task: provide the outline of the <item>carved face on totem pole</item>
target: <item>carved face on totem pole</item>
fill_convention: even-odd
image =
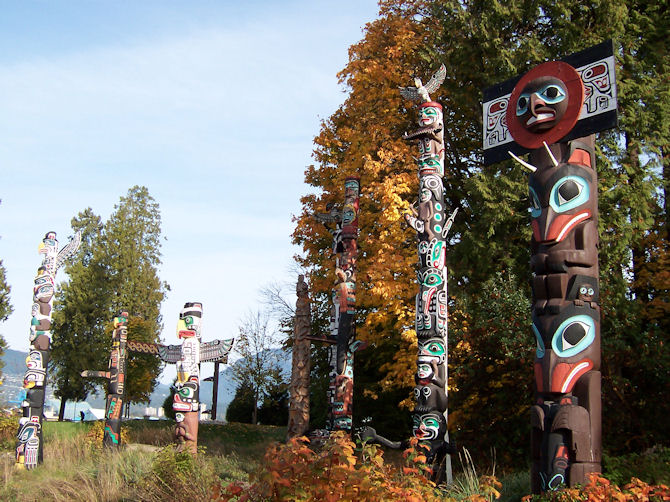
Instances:
[[[432,267],[420,270],[417,274],[420,286],[420,291],[416,298],[417,303],[416,308],[416,326],[417,332],[424,336],[430,332],[437,334],[441,333],[446,329],[447,315],[447,299],[445,270]]]
[[[179,387],[174,397],[173,408],[176,411],[183,412],[198,411],[199,402],[199,383],[197,377],[190,377],[190,379]]]
[[[426,440],[430,441],[443,439],[446,432],[446,422],[443,414],[436,411],[425,413],[426,414],[415,413],[413,416],[413,435],[420,440]]]
[[[200,339],[201,337],[202,309],[202,303],[186,303],[180,314],[180,319],[178,325],[178,337],[181,338],[194,336]]]
[[[425,413],[434,410],[447,409],[447,397],[444,388],[429,383],[422,385],[417,385],[414,389],[414,394],[417,402],[414,411],[420,413]]]
[[[506,114],[508,128],[517,143],[527,148],[542,148],[543,142],[550,144],[557,142],[573,129],[578,120],[584,99],[584,89],[580,76],[574,68],[566,63],[555,61],[539,65],[525,74],[517,84],[512,92]]]
[[[531,221],[534,242],[538,244],[554,244],[570,238],[576,238],[577,251],[580,249],[579,242],[584,238],[578,233],[573,236],[573,232],[581,223],[597,215],[597,186],[595,173],[591,166],[592,160],[588,151],[574,147],[574,142],[567,162],[558,162],[558,165],[542,168],[531,174],[529,180],[529,193]]]
[[[542,393],[569,393],[582,375],[591,370],[598,369],[600,361],[600,339],[596,336],[599,319],[595,309],[573,305],[566,308],[558,316],[539,316],[533,315],[533,322],[532,329],[537,341],[535,368],[536,389]]]
[[[44,366],[44,358],[43,351],[35,350],[31,350],[26,360],[27,371],[24,376],[23,388],[30,389],[36,387],[43,387],[46,376],[46,369]]]
[[[418,364],[430,364],[434,362],[439,365],[441,365],[445,363],[447,353],[445,340],[442,338],[430,338],[425,340],[419,339],[418,342]]]

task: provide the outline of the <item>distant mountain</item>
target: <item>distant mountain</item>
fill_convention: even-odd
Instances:
[[[11,349],[5,349],[2,359],[4,366],[2,370],[3,374],[21,374],[22,377],[25,372],[26,364],[27,352],[23,352]]]
[[[3,374],[3,383],[0,387],[0,401],[18,407],[24,395],[23,386],[23,379],[26,368],[25,360],[29,353],[6,348],[2,359],[5,363]],[[232,366],[240,364],[239,360],[231,365],[224,365],[224,369],[219,374],[217,413],[217,420],[224,420],[227,408],[234,396],[236,388],[232,375]],[[147,407],[158,409],[161,408],[166,398],[170,393],[170,385],[159,383],[151,394],[149,403],[135,404],[131,406],[131,416],[143,416]],[[66,417],[78,419],[78,411],[90,408],[105,409],[106,392],[105,388],[99,388],[97,394],[91,395],[87,398],[86,403],[76,405],[68,403],[66,410]],[[290,379],[291,367],[291,353],[278,349],[270,349],[279,362],[285,379]],[[210,410],[212,402],[213,383],[201,381],[200,399]],[[212,375],[213,363],[204,363],[201,367],[201,380]],[[54,407],[59,406],[59,401],[54,397],[51,385],[47,385],[47,401]]]

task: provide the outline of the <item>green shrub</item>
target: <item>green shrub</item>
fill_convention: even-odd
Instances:
[[[670,448],[659,446],[654,447],[642,453],[633,453],[617,457],[612,457],[605,455],[603,462],[603,471],[607,478],[614,483],[619,484],[624,484],[629,482],[634,477],[651,484],[661,484],[670,485]]]
[[[18,428],[18,419],[19,421],[18,413],[13,414],[0,414],[0,449],[5,450],[11,450],[15,448],[16,444]]]
[[[210,489],[218,480],[212,463],[205,458],[205,447],[198,447],[199,454],[195,457],[187,452],[181,452],[171,445],[160,450],[156,455],[153,462],[151,472],[137,485],[136,499],[147,502],[158,502],[166,500],[184,500],[188,497],[189,502],[210,501]]]

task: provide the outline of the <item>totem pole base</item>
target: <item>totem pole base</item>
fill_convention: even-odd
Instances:
[[[187,412],[182,422],[178,422],[175,430],[175,434],[177,442],[177,450],[180,452],[187,452],[195,456],[197,455],[198,444],[197,443],[199,421],[198,418],[198,412]]]

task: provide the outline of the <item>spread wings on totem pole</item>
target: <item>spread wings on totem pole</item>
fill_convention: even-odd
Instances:
[[[535,369],[535,398],[531,410],[531,485],[534,493],[556,489],[564,484],[571,486],[587,482],[587,473],[601,471],[601,372],[598,243],[598,190],[593,133],[616,126],[616,91],[612,42],[607,42],[557,61],[540,64],[519,78],[495,86],[484,91],[484,163],[497,162],[505,152],[529,170],[529,194],[531,225],[532,319],[531,329],[536,346]],[[518,156],[527,152],[529,160],[525,161]]]

